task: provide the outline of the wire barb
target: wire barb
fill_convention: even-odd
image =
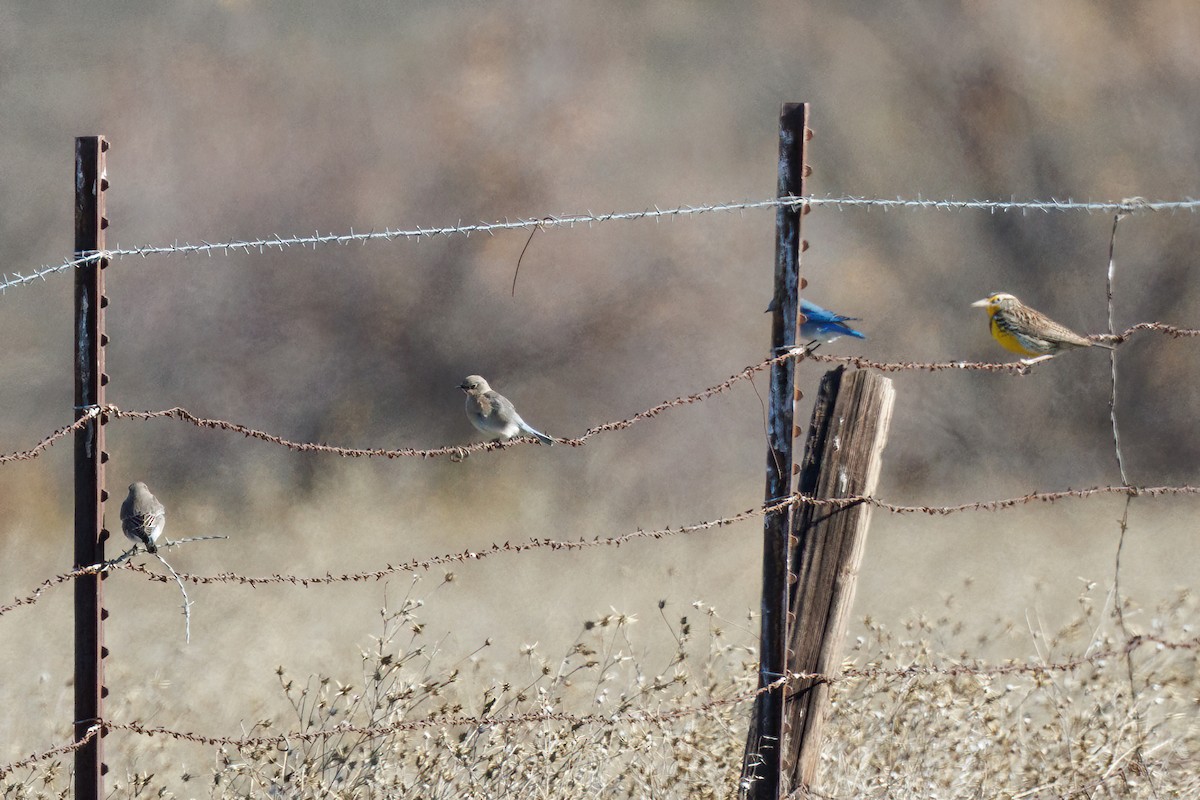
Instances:
[[[129,722],[102,721],[93,726],[81,740],[40,752],[20,761],[0,766],[0,778],[20,768],[72,751],[85,744],[98,733],[121,730],[152,738],[158,737],[241,750],[264,747],[288,747],[297,742],[311,742],[349,734],[369,739],[432,728],[466,728],[477,729],[557,722],[577,727],[585,725],[612,726],[625,722],[661,724],[702,715],[719,708],[743,704],[787,684],[840,684],[861,680],[909,680],[919,678],[939,679],[969,676],[994,678],[1015,675],[1043,676],[1074,671],[1090,666],[1102,667],[1109,661],[1146,646],[1175,651],[1200,649],[1200,637],[1186,640],[1172,640],[1150,635],[1139,635],[1128,638],[1119,646],[1057,662],[1035,663],[916,665],[897,667],[848,667],[835,674],[807,673],[790,673],[755,690],[661,711],[630,710],[609,714],[574,714],[546,709],[501,716],[438,715],[375,726],[362,726],[344,723],[314,730],[291,731],[277,736],[223,737]]]
[[[878,198],[824,195],[775,197],[759,200],[730,201],[662,208],[657,206],[637,211],[551,215],[498,221],[423,227],[354,233],[352,228],[345,234],[315,232],[308,236],[269,236],[252,239],[213,242],[202,240],[198,244],[174,242],[168,245],[148,245],[108,249],[55,265],[42,266],[25,275],[18,273],[0,275],[0,295],[6,294],[8,289],[28,284],[99,258],[114,259],[125,257],[180,254],[184,256],[198,254],[263,253],[271,248],[310,247],[315,250],[321,245],[401,239],[418,241],[437,236],[469,236],[473,234],[555,227],[571,227],[621,221],[653,220],[765,209],[826,206],[840,210],[863,208],[950,211],[979,210],[995,213],[1036,211],[1040,212],[1135,213],[1194,211],[1200,208],[1200,200],[1191,198],[1150,201],[1140,197],[1117,201],[1083,202],[1056,199],[1020,201],[901,198]]]

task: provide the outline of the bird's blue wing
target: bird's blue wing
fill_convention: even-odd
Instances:
[[[856,338],[865,339],[866,335],[845,324],[845,321],[859,319],[835,313],[802,298],[801,303],[801,313],[806,317],[801,327],[802,336],[808,338],[829,341],[843,335],[851,336]]]

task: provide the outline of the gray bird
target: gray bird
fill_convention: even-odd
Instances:
[[[148,552],[157,553],[156,541],[161,534],[165,525],[165,509],[161,502],[151,493],[144,482],[135,482],[129,486],[129,494],[121,506],[120,515],[123,531],[126,537],[137,544],[144,545]]]
[[[466,412],[471,424],[491,439],[507,440],[523,433],[534,437],[540,442],[547,445],[553,445],[553,439],[526,424],[508,399],[491,389],[486,380],[478,375],[469,375],[459,387],[467,393]]]

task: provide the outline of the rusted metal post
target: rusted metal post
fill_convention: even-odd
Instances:
[[[104,416],[92,410],[105,404],[105,316],[104,271],[108,259],[98,258],[76,267],[74,304],[75,418],[90,416],[90,420],[75,433],[75,527],[74,568],[101,563],[104,559],[104,506],[107,495],[103,488],[105,453]],[[104,575],[87,575],[75,579],[75,686],[74,741],[83,740],[103,719],[103,659],[108,654],[104,646],[103,621],[107,614],[102,605]],[[106,152],[109,146],[102,136],[76,138],[75,179],[75,258],[81,258],[105,249]],[[98,800],[103,794],[103,730],[75,751],[75,796],[80,800]]]
[[[765,517],[764,531],[759,688],[773,684],[785,675],[787,665],[789,530],[790,510],[783,510]],[[784,727],[784,686],[779,686],[756,697],[744,760],[739,796],[753,800],[777,800],[783,767],[782,750]],[[799,344],[800,294],[801,220],[806,209],[781,205],[776,216],[776,254],[771,345],[773,353]],[[775,504],[791,495],[794,452],[793,443],[800,430],[794,426],[794,405],[799,399],[793,359],[777,363],[771,370],[766,491],[766,504]],[[777,196],[804,196],[806,176],[809,104],[785,104],[780,113]]]
[[[788,671],[832,676],[840,671],[843,646],[873,507],[867,503],[855,503],[842,507],[808,504],[796,509],[793,519],[796,536],[793,571],[797,578],[791,589],[792,626],[790,635]],[[892,380],[862,370],[846,376],[844,366],[825,374],[813,410],[797,491],[808,498],[829,499],[870,495],[876,490],[895,397]],[[785,701],[784,790],[798,797],[806,797],[816,775],[829,694],[829,684],[814,678],[790,683]]]

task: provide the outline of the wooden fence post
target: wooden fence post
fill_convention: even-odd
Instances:
[[[860,502],[843,506],[806,503],[796,509],[793,520],[796,535],[790,605],[792,618],[788,670],[793,673],[834,675],[840,671],[842,652],[873,506]],[[797,489],[802,496],[824,500],[873,494],[877,485],[895,397],[892,380],[860,370],[847,375],[842,366],[824,375],[814,409]],[[785,701],[784,790],[805,797],[815,778],[820,754],[821,737],[828,706],[829,684],[814,678],[790,683]]]

